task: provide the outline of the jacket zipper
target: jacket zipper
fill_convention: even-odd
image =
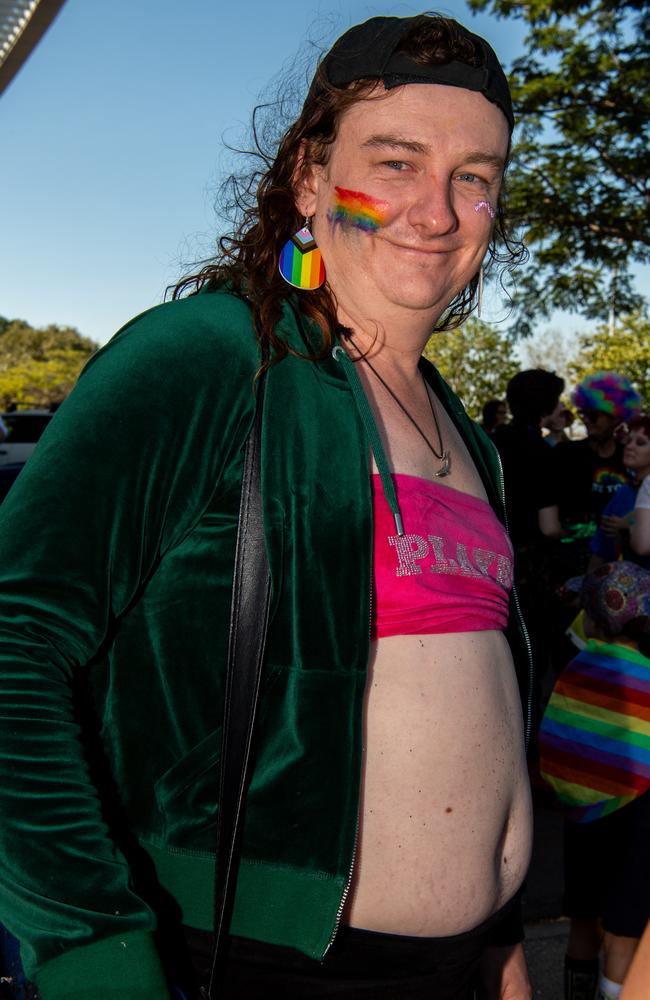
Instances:
[[[520,632],[524,639],[527,651],[528,665],[528,686],[526,706],[525,729],[525,750],[527,751],[529,746],[532,726],[532,697],[534,668],[532,648],[520,605],[516,587],[513,581],[513,599]],[[499,473],[499,492],[502,506],[505,528],[509,532],[505,495],[504,475],[500,456],[495,447]]]
[[[521,611],[517,593],[513,583],[513,597],[520,631],[525,641],[528,658],[528,689],[525,724],[525,749],[528,749],[532,724],[532,694],[533,668],[532,649]],[[359,825],[359,804],[357,804],[357,814],[352,854],[347,879],[335,918],[334,926],[324,954],[329,951],[336,937],[351,887],[358,847]],[[506,530],[508,530],[507,514],[505,503],[505,490],[503,470],[499,454],[495,448],[499,472],[499,491]],[[395,517],[397,533],[401,535],[404,531],[396,499],[393,492],[391,507]],[[347,354],[340,345],[335,345],[331,353],[334,360],[339,362],[339,354],[348,362]],[[373,595],[371,582],[369,601],[369,639],[372,632]],[[365,401],[360,385],[356,385],[349,379],[349,383],[355,397],[362,396]],[[369,420],[364,420],[367,432],[374,423],[371,415]],[[379,442],[378,449],[383,459],[383,449]],[[371,443],[373,439],[372,435],[368,434]],[[388,484],[392,487],[392,481]],[[362,410],[360,415],[364,415]]]
[[[339,929],[343,913],[351,888],[358,848],[360,820],[360,802],[358,802],[352,853],[346,882],[336,914],[333,929],[324,953],[326,955],[334,942]],[[373,602],[373,590],[371,577],[369,601],[368,636],[371,640],[372,632]],[[338,344],[332,351],[333,360],[338,361],[338,353],[346,353]],[[370,552],[372,549],[373,541],[372,536],[373,529],[371,526]]]
[[[339,929],[343,913],[351,887],[357,853],[359,830],[359,806],[357,806],[357,816],[354,839],[354,843],[348,876],[335,918],[334,926],[323,956],[325,957],[333,944]]]

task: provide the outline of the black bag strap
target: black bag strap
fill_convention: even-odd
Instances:
[[[243,475],[233,581],[225,696],[217,835],[217,855],[214,894],[214,947],[208,991],[208,1000],[216,1000],[221,970],[226,953],[236,878],[252,743],[263,662],[270,600],[270,575],[264,542],[261,491],[260,458],[264,376],[258,380],[255,421],[245,446]]]

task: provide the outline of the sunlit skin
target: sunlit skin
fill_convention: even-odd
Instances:
[[[495,225],[482,201],[496,207],[508,148],[508,127],[503,113],[479,93],[439,85],[411,84],[356,103],[343,115],[327,164],[303,169],[295,188],[297,211],[312,218],[312,230],[321,250],[340,322],[353,332],[343,348],[356,358],[362,350],[409,412],[408,418],[365,363],[356,365],[392,472],[433,480],[440,464],[426,442],[441,439],[454,456],[446,485],[485,500],[483,483],[459,433],[446,411],[431,399],[417,365],[436,322],[458,292],[478,274]],[[473,929],[508,900],[522,881],[530,857],[531,808],[523,745],[523,725],[516,678],[506,639],[498,630],[387,636],[372,641],[368,667],[359,830],[352,881],[342,919],[354,927],[419,936],[445,936]],[[531,995],[521,945],[505,949],[485,949],[484,982],[500,983],[489,995],[528,1000]],[[359,225],[369,209],[372,225]],[[350,219],[335,216],[345,206]],[[369,454],[370,471],[377,471]]]
[[[480,94],[455,87],[415,84],[384,92],[380,98],[360,101],[344,113],[328,164],[309,168],[297,189],[299,211],[313,217],[312,229],[323,254],[328,280],[336,295],[341,319],[359,331],[375,332],[374,319],[391,328],[394,343],[408,335],[415,364],[433,325],[456,294],[479,272],[494,227],[488,211],[476,211],[479,202],[497,203],[508,145],[508,129],[503,113]],[[371,232],[351,226],[332,225],[329,219],[337,204],[337,188],[362,193],[385,205],[383,225]]]
[[[337,186],[335,190],[336,199],[333,208],[328,214],[328,221],[333,225],[340,225],[346,228],[356,228],[366,232],[374,232],[385,225],[387,220],[389,207],[387,203],[374,198],[365,193],[341,188]]]
[[[354,926],[428,936],[460,933],[473,927],[508,899],[523,877],[529,854],[530,812],[516,680],[505,638],[497,631],[392,636],[373,642],[369,668],[362,808],[355,878],[346,917]],[[497,204],[508,144],[508,127],[503,113],[478,93],[443,85],[408,85],[354,105],[344,115],[327,164],[308,169],[296,194],[299,211],[312,216],[312,230],[320,246],[341,322],[353,330],[354,348],[369,348],[372,361],[430,440],[437,441],[430,400],[416,365],[432,328],[453,297],[477,275],[493,231],[493,219],[479,203]],[[358,366],[393,472],[433,479],[437,465],[426,443],[364,365]],[[482,482],[446,412],[437,408],[441,434],[454,456],[448,485],[484,499]],[[363,215],[363,206],[381,206],[381,225],[367,229],[333,219],[342,202]],[[451,862],[461,855],[462,872]]]
[[[482,200],[477,202],[473,209],[477,212],[482,211],[488,212],[487,213],[491,219],[495,219],[496,213],[494,206],[486,200]]]

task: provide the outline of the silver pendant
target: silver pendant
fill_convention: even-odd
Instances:
[[[451,470],[451,456],[449,452],[445,451],[442,455],[442,463],[440,468],[435,474],[435,478],[441,478],[446,476],[450,474]]]

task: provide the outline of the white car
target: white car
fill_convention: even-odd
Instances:
[[[0,443],[0,468],[7,465],[24,464],[33,452],[39,439],[53,415],[52,411],[45,409],[30,408],[21,410],[17,409],[2,413],[0,417],[7,435]]]

